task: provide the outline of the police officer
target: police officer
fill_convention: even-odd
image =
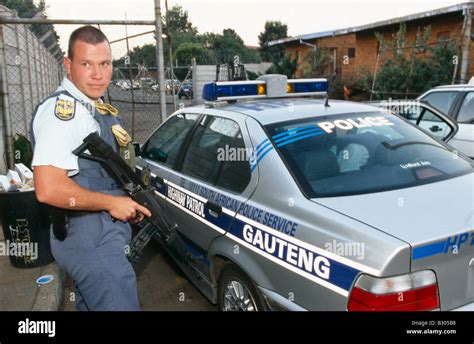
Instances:
[[[34,153],[33,162],[36,196],[39,201],[55,207],[65,209],[67,234],[61,238],[51,235],[51,248],[58,265],[74,279],[76,287],[75,299],[77,310],[139,310],[135,273],[126,257],[126,250],[131,238],[131,229],[128,222],[135,223],[150,215],[149,210],[125,196],[105,170],[97,163],[79,158],[72,153],[89,133],[96,132],[118,151],[130,143],[130,137],[123,128],[123,121],[117,114],[117,110],[110,105],[102,103],[101,97],[107,88],[112,77],[112,59],[110,45],[105,35],[99,30],[91,26],[84,26],[74,31],[70,37],[67,57],[63,60],[67,75],[55,92],[38,106],[33,115],[31,130]]]

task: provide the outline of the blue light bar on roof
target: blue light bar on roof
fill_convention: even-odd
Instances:
[[[205,84],[203,90],[203,99],[207,101],[228,100],[248,99],[265,97],[265,81],[234,81],[232,82],[216,82]]]
[[[320,94],[324,94],[328,92],[329,87],[327,79],[319,78],[315,79],[292,79],[288,80],[288,87],[287,94],[293,96],[298,96]]]
[[[279,76],[263,78],[266,80],[244,81],[236,81],[216,82],[205,84],[203,90],[203,99],[210,102],[223,100],[224,101],[244,99],[263,98],[274,98],[317,95],[325,95],[328,90],[328,83],[326,79],[294,79],[286,80],[286,76]]]

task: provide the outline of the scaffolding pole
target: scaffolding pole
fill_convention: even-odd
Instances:
[[[155,21],[139,20],[98,20],[100,19],[92,20],[62,19],[52,19],[30,18],[23,18],[1,17],[0,20],[0,24],[52,24],[75,25],[155,25]]]
[[[163,41],[162,34],[161,9],[160,0],[155,0],[155,15],[156,37],[156,59],[158,71],[159,91],[161,119],[163,123],[167,117],[166,104],[165,84],[164,69]]]
[[[176,106],[175,87],[175,80],[173,67],[172,54],[172,42],[171,38],[169,21],[168,10],[168,0],[165,0],[166,16],[167,37],[168,47],[169,58],[171,81],[171,92],[173,100],[173,112],[176,111]]]

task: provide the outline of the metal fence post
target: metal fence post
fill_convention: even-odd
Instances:
[[[29,80],[30,100],[31,109],[32,111],[35,107],[35,103],[33,100],[33,95],[32,78],[32,74],[33,76],[30,60],[30,53],[29,40],[31,33],[29,30],[25,30],[26,50],[26,54],[28,69],[30,71]],[[28,133],[29,125],[26,132],[27,133]],[[26,113],[25,116],[26,118]]]
[[[197,65],[196,58],[193,58],[192,61],[192,65],[191,69],[192,73],[192,83],[193,91],[192,104],[195,105],[197,104],[197,89],[198,85],[197,70]]]
[[[1,91],[3,107],[4,118],[5,128],[5,137],[7,153],[7,168],[13,167],[14,163],[14,150],[13,146],[12,125],[11,113],[10,110],[8,92],[7,68],[6,59],[6,53],[4,37],[4,31],[2,28],[2,33],[1,37],[2,43],[2,49],[1,56],[2,54],[1,69]]]
[[[25,83],[23,77],[22,66],[22,62],[23,64],[21,53],[20,44],[19,29],[23,26],[17,25],[15,27],[16,34],[17,48],[17,56],[19,63],[15,64],[17,65],[19,70],[20,86],[22,92],[21,97],[21,106],[23,114],[22,123],[23,121],[24,131],[24,132],[27,137],[29,126],[27,122],[26,109],[24,96],[25,98]]]
[[[135,105],[133,81],[133,76],[131,68],[131,61],[129,60],[128,66],[130,83],[131,90],[132,104],[132,139],[134,139],[135,135]],[[126,34],[126,39],[127,55],[129,59],[130,59],[130,53],[128,35],[127,26],[125,26]]]
[[[167,39],[168,45],[169,63],[170,65],[171,91],[173,102],[173,112],[176,111],[176,104],[175,89],[174,80],[175,80],[173,67],[172,54],[172,43],[170,31],[170,25],[168,13],[168,0],[165,0],[166,14]]]
[[[161,9],[160,0],[155,0],[155,11],[156,39],[157,47],[156,52],[156,56],[158,72],[160,104],[161,119],[163,123],[167,117],[166,104],[165,84],[164,71],[163,48],[162,30],[161,15]]]

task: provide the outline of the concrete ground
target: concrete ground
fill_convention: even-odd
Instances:
[[[60,271],[55,262],[41,267],[31,268],[23,268],[13,267],[8,256],[0,256],[0,311],[75,311],[72,293],[74,289],[72,280]],[[156,242],[152,241],[145,249],[143,254],[138,263],[134,265],[137,276],[139,298],[142,311],[215,311],[216,307],[209,302],[187,279],[172,260],[161,248]],[[55,279],[48,284],[42,285],[35,284],[38,277],[51,274]],[[0,231],[0,242],[4,242],[3,231]]]
[[[19,268],[12,265],[8,256],[0,255],[0,311],[54,311],[59,309],[63,291],[63,275],[54,262],[41,267],[31,268]],[[37,278],[45,275],[51,275],[54,277],[53,281],[47,284],[40,285],[36,283]],[[3,230],[0,230],[0,244],[5,242]]]
[[[168,255],[162,251],[161,247],[156,242],[151,241],[145,249],[139,261],[134,267],[137,277],[138,289],[141,311],[214,311],[218,309],[208,301],[187,279]],[[65,285],[65,294],[64,301],[60,309],[66,311],[74,311],[74,302],[71,301],[74,289],[72,280],[67,279]]]

